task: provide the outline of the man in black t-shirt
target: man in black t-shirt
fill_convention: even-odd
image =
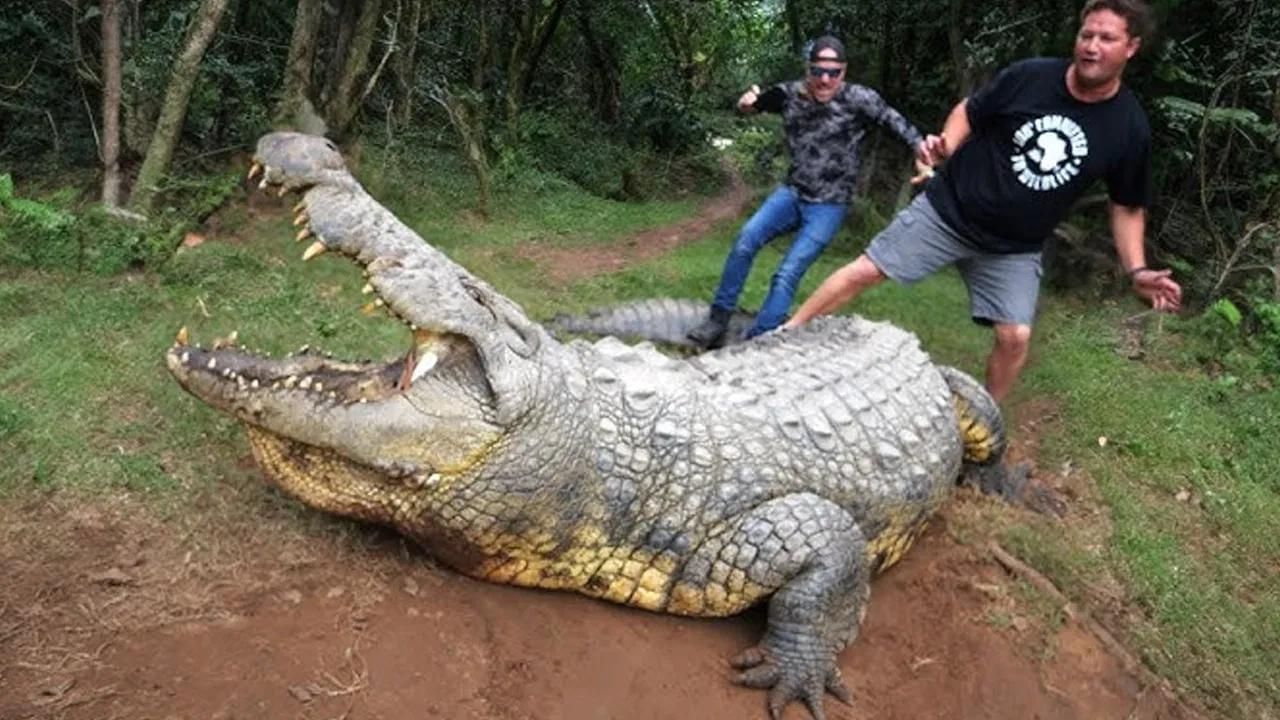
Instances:
[[[745,334],[750,337],[775,328],[786,319],[795,291],[803,275],[830,242],[843,221],[860,170],[860,146],[872,124],[887,128],[917,153],[923,152],[922,139],[915,127],[870,88],[844,81],[846,62],[844,45],[835,37],[823,36],[814,41],[807,52],[807,76],[804,80],[777,84],[762,92],[755,86],[741,96],[737,107],[742,113],[766,112],[781,113],[791,162],[785,183],[777,188],[743,227],[729,253],[706,321],[689,332],[689,339],[704,347],[719,345],[728,329],[728,322],[759,249],[772,240],[794,229],[796,237],[773,275],[767,295],[752,327]]]
[[[1027,359],[1041,272],[1042,242],[1095,180],[1102,179],[1108,188],[1110,224],[1120,263],[1131,278],[1135,292],[1161,311],[1177,311],[1182,294],[1170,271],[1147,268],[1144,257],[1145,216],[1150,200],[1150,131],[1144,111],[1122,81],[1123,69],[1139,48],[1150,24],[1148,8],[1139,0],[1088,0],[1083,8],[1072,59],[1033,59],[1014,63],[951,111],[940,135],[927,136],[917,157],[922,179],[930,179],[925,191],[870,243],[865,254],[831,274],[785,326],[791,327],[832,311],[886,277],[910,284],[949,264],[956,264],[969,290],[972,318],[994,328],[994,346],[987,363],[986,387],[999,402],[1008,394]]]

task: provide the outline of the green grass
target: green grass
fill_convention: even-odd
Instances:
[[[1147,363],[1124,360],[1113,350],[1118,321],[1140,309],[1133,300],[1088,307],[1048,296],[1037,331],[1033,359],[1008,408],[1015,418],[1031,401],[1052,403],[1057,419],[1039,440],[1039,466],[1051,471],[1068,461],[1095,484],[1101,512],[1060,523],[1019,516],[998,539],[1051,578],[1074,600],[1119,623],[1119,634],[1159,673],[1224,717],[1267,717],[1280,709],[1280,451],[1280,394],[1264,377],[1208,378],[1196,367],[1179,322],[1150,327]],[[247,239],[219,238],[182,252],[157,272],[109,277],[0,269],[0,497],[42,488],[91,493],[105,486],[181,503],[184,490],[244,479],[246,446],[236,425],[183,393],[163,368],[163,353],[183,324],[203,343],[239,328],[241,342],[279,354],[307,343],[352,357],[387,357],[403,351],[404,330],[391,320],[359,314],[361,274],[346,260],[324,257],[303,265],[286,216],[273,220],[236,220]],[[696,201],[623,204],[586,196],[562,184],[525,185],[496,191],[489,221],[474,217],[471,179],[456,160],[441,155],[402,163],[367,157],[362,171],[372,192],[429,240],[525,306],[534,317],[652,295],[709,298],[737,224],[727,223],[700,240],[637,267],[555,288],[517,250],[527,242],[584,247],[686,217]],[[857,301],[857,312],[913,329],[934,358],[980,375],[990,333],[969,322],[963,285],[949,272],[908,289],[884,284]],[[807,276],[800,293],[807,296],[830,271],[853,257],[885,216],[861,206],[847,229]],[[743,306],[758,306],[785,245],[763,251],[747,284]],[[1096,588],[1115,585],[1129,612],[1116,614]]]
[[[1232,717],[1255,717],[1264,707],[1275,713],[1280,701],[1280,572],[1280,457],[1273,440],[1280,431],[1280,395],[1264,377],[1243,385],[1225,386],[1178,362],[1180,338],[1167,329],[1148,328],[1155,337],[1150,353],[1170,365],[1161,370],[1122,359],[1112,349],[1112,331],[1122,313],[1119,308],[1089,309],[1055,303],[1041,324],[1037,354],[1018,396],[1048,396],[1059,402],[1063,431],[1041,440],[1047,464],[1072,459],[1094,477],[1113,523],[1104,569],[1118,577],[1143,614],[1130,639],[1155,669]],[[1058,546],[1040,562],[1078,569],[1082,563],[1068,558],[1072,548]],[[1088,579],[1076,569],[1062,575]],[[1053,528],[1035,539],[1047,541]]]

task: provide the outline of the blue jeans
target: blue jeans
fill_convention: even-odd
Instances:
[[[764,245],[784,233],[796,230],[793,243],[772,277],[769,291],[754,324],[746,334],[749,338],[776,328],[786,320],[796,289],[804,274],[827,246],[841,225],[848,207],[842,203],[811,203],[800,200],[795,189],[785,184],[774,191],[741,230],[725,262],[722,276],[713,301],[713,307],[730,312],[734,310],[756,255]]]

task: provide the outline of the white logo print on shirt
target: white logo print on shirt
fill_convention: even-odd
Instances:
[[[1088,142],[1083,129],[1071,119],[1061,115],[1051,114],[1026,122],[1014,133],[1013,140],[1015,151],[1011,158],[1012,168],[1019,181],[1033,190],[1046,191],[1060,188],[1078,174],[1084,159],[1088,154]]]

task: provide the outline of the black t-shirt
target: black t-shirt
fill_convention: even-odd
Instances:
[[[1067,59],[1031,59],[1012,64],[966,101],[971,134],[926,188],[928,198],[943,219],[976,246],[986,251],[1006,253],[1037,251],[1084,191],[1097,179],[1104,179],[1111,200],[1119,205],[1145,208],[1150,202],[1150,130],[1144,110],[1126,86],[1108,100],[1089,104],[1075,99],[1066,88]]]

